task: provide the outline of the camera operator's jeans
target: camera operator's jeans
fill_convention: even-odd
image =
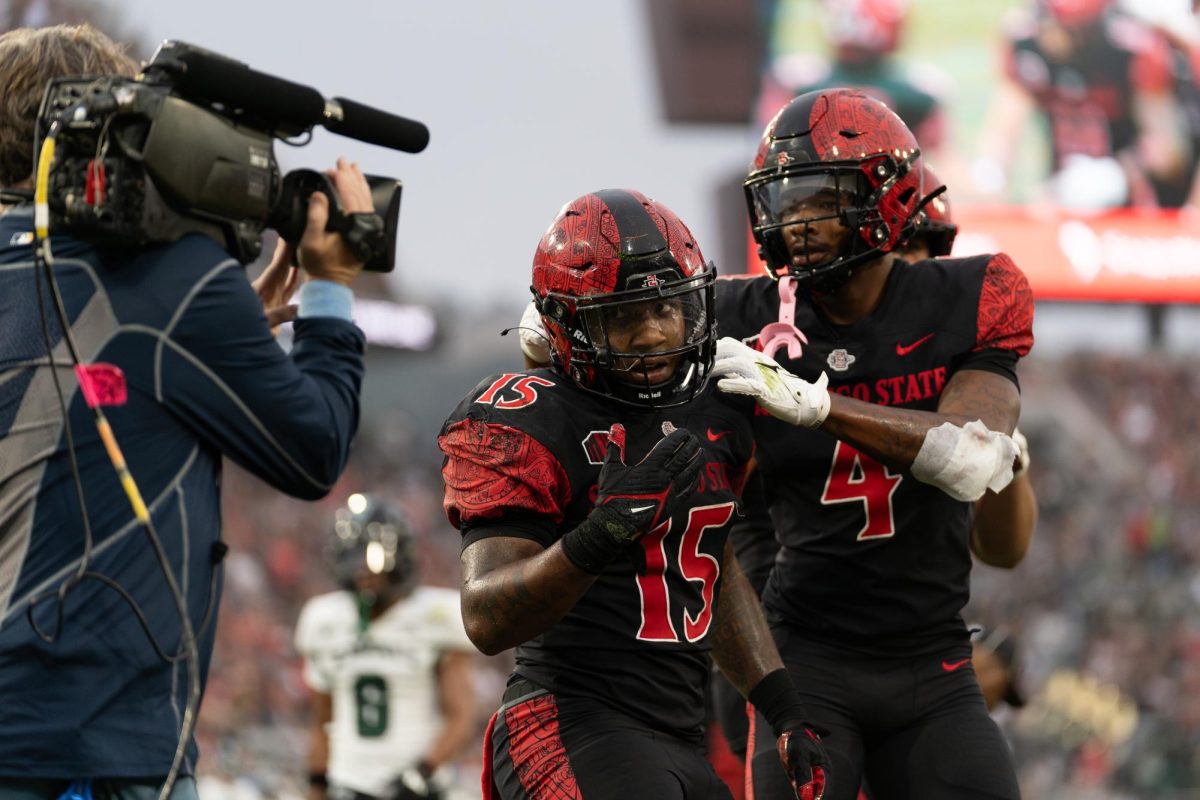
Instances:
[[[156,800],[161,789],[162,780],[144,779],[103,778],[91,780],[86,788],[90,795],[81,790],[81,783],[58,779],[29,779],[0,777],[0,800],[70,800],[75,797],[84,800]],[[189,776],[179,776],[172,790],[168,800],[199,800],[194,779]]]

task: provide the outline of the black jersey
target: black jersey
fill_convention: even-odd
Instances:
[[[964,630],[958,613],[968,600],[969,546],[972,505],[884,465],[822,431],[791,426],[756,408],[754,418],[758,465],[780,548],[763,597],[769,617],[823,638],[887,652],[915,652],[942,634]],[[928,260],[911,265],[896,259],[875,313],[849,326],[833,325],[815,309],[805,292],[798,295],[794,322],[809,339],[800,360],[791,360],[784,350],[774,355],[784,367],[810,382],[826,371],[830,390],[876,404],[934,411],[945,383],[960,369],[995,371],[1016,382],[1015,364],[1032,346],[1032,299],[1027,280],[1006,255]],[[754,343],[761,327],[778,319],[779,300],[776,282],[766,277],[718,281],[716,297],[719,333]]]
[[[478,385],[459,405],[444,425],[438,442],[444,453],[445,508],[451,523],[462,529],[464,547],[489,536],[520,536],[548,546],[575,527],[591,512],[612,424],[626,426],[626,464],[638,461],[673,427],[691,430],[701,442],[706,463],[697,490],[673,516],[629,549],[628,557],[611,563],[561,622],[516,649],[517,673],[561,696],[582,695],[608,703],[653,727],[692,739],[701,736],[704,708],[703,693],[710,667],[708,635],[719,593],[722,556],[754,444],[750,421],[711,386],[690,404],[651,413],[623,406],[582,390],[552,370],[543,369],[490,377]]]

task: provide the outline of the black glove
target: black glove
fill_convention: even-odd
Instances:
[[[438,789],[430,780],[432,770],[422,761],[416,766],[405,769],[392,783],[384,800],[440,800],[441,795]]]
[[[821,800],[824,794],[830,765],[828,757],[821,743],[820,737],[815,730],[802,723],[794,727],[784,731],[777,741],[779,755],[794,791],[797,800]]]
[[[599,475],[595,507],[583,523],[562,538],[564,552],[577,567],[596,575],[629,545],[669,518],[678,502],[688,497],[696,489],[702,464],[700,445],[696,437],[687,430],[676,429],[665,437],[636,465],[624,464],[625,430],[620,424],[611,426],[606,456]]]

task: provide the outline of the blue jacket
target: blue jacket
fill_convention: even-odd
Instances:
[[[193,234],[173,244],[140,252],[103,250],[65,237],[52,239],[56,275],[83,361],[114,363],[124,371],[129,401],[104,409],[148,507],[198,632],[202,675],[208,673],[220,590],[220,473],[223,454],[292,497],[323,497],[342,471],[358,420],[364,339],[358,328],[341,318],[298,319],[293,350],[287,355],[272,338],[260,305],[240,265],[208,238]],[[130,607],[115,590],[96,578],[82,580],[65,595],[63,623],[52,643],[43,642],[29,622],[29,608],[43,632],[54,635],[59,604],[54,592],[79,569],[86,534],[68,457],[64,422],[46,353],[28,236],[32,217],[22,208],[0,216],[0,777],[80,778],[166,775],[174,752],[187,695],[186,666],[161,660]],[[158,642],[169,655],[180,651],[180,619],[144,528],[137,524],[77,384],[56,318],[48,304],[46,310],[94,541],[86,569],[116,582],[132,595]],[[193,742],[184,771],[190,773],[196,756]]]

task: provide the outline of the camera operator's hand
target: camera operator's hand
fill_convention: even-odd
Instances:
[[[293,320],[297,316],[298,305],[288,303],[299,285],[299,270],[292,266],[295,256],[295,249],[281,237],[278,241],[271,261],[259,276],[252,282],[252,286],[263,305],[264,312],[274,335],[279,324]]]
[[[299,247],[299,265],[312,278],[327,280],[348,286],[362,269],[363,263],[357,260],[339,233],[326,231],[330,208],[328,199],[322,192],[313,192],[309,199],[307,223]],[[337,192],[344,213],[373,213],[373,207],[370,189],[358,165],[339,158],[336,169],[326,171]]]

